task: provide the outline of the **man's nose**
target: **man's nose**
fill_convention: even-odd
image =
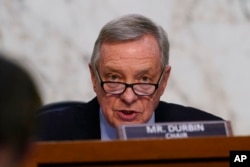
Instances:
[[[134,92],[133,93],[132,87],[127,87],[125,91],[124,90],[123,94],[121,94],[120,98],[128,104],[130,104],[134,102],[138,97]]]

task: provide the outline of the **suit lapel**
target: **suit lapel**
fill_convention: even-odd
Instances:
[[[101,138],[100,133],[100,123],[99,108],[100,108],[98,103],[97,98],[95,98],[93,99],[84,105],[82,107],[80,111],[81,112],[76,112],[75,116],[76,124],[80,127],[83,138],[88,139],[99,139]]]

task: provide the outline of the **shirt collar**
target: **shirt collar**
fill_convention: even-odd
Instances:
[[[106,141],[117,139],[118,139],[117,129],[113,127],[109,124],[104,116],[101,108],[99,109],[100,115],[100,119],[101,135],[101,140]],[[148,122],[146,123],[149,124],[153,124],[155,121],[155,116],[154,111],[152,115],[152,116]]]

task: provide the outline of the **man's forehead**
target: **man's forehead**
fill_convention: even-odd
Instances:
[[[160,48],[157,41],[155,37],[151,35],[145,35],[141,37],[133,40],[110,42],[106,42],[102,43],[100,48],[101,52],[110,51],[114,50],[118,48],[124,48],[133,50],[136,49],[141,48],[149,50],[156,52],[160,52]]]
[[[153,50],[145,49],[141,47],[139,48],[135,47],[125,48],[112,48],[106,47],[106,48],[102,50],[99,59],[101,61],[118,61],[116,62],[123,61],[132,61],[130,62],[136,61],[140,62],[149,61],[161,61],[160,58],[161,60],[160,52],[158,51]]]

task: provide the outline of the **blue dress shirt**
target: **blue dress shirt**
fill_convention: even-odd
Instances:
[[[104,116],[102,111],[100,107],[99,113],[100,111],[100,119],[101,135],[101,140],[104,141],[108,141],[116,139],[118,139],[117,129],[113,127],[109,124]],[[153,124],[155,121],[155,117],[153,112],[151,119],[150,117],[150,120],[146,123],[149,124]]]

